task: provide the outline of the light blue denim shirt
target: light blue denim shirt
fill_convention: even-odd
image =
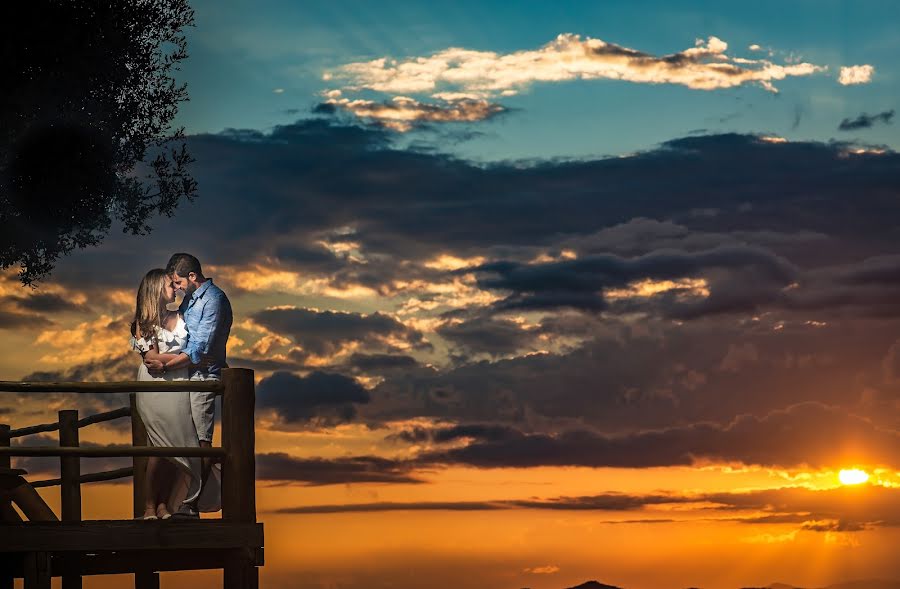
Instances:
[[[233,320],[232,308],[226,294],[217,286],[210,277],[196,290],[189,299],[185,297],[181,308],[188,333],[188,338],[183,351],[190,357],[193,364],[198,364],[205,358],[211,362],[208,368],[202,372],[211,376],[219,376],[222,368],[226,365],[226,346]]]

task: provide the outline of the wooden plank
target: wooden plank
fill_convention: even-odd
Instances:
[[[187,553],[177,550],[147,550],[100,552],[82,555],[80,565],[76,568],[65,568],[61,563],[53,562],[53,575],[58,576],[66,572],[88,575],[116,574],[131,573],[141,570],[158,572],[177,571],[223,569],[227,561],[232,558],[232,549],[211,550],[197,549]],[[247,549],[255,566],[263,566],[263,547],[254,549]]]
[[[141,392],[168,392],[201,391],[221,393],[224,389],[222,383],[217,381],[131,381],[109,382],[34,382],[0,381],[0,392],[21,393],[65,393],[88,394],[103,394]]]
[[[0,456],[26,456],[61,457],[65,456],[92,457],[170,456],[201,457],[225,457],[225,449],[215,447],[141,447],[118,445],[109,445],[111,446],[67,448],[54,446],[35,446],[31,447],[19,446],[4,448],[0,447]]]
[[[133,517],[140,517],[144,512],[144,497],[146,482],[147,457],[133,456]],[[136,401],[136,392],[129,395],[131,413],[132,435],[132,445],[135,447],[146,447],[148,443],[147,433],[138,411]]]
[[[263,525],[259,523],[232,523],[219,520],[177,521],[166,520],[144,521],[95,520],[82,522],[78,524],[31,522],[6,526],[7,533],[0,535],[0,552],[13,552],[44,551],[53,552],[70,551],[81,552],[156,549],[194,550],[212,548],[255,548],[263,546]]]
[[[247,369],[231,368],[223,370],[223,380],[225,388],[222,404],[222,434],[223,446],[226,451],[222,475],[223,519],[236,522],[256,522],[255,485],[255,390],[254,371]]]

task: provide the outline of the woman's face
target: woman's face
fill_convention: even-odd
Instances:
[[[162,294],[162,303],[170,303],[176,301],[175,292],[171,280],[165,279]]]

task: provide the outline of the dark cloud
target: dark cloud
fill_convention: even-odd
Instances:
[[[120,355],[104,357],[99,359],[75,365],[67,369],[31,372],[22,377],[21,381],[46,382],[108,382],[136,380],[141,358],[137,353],[129,351]],[[95,394],[80,394],[48,393],[42,395],[42,399],[69,409],[77,409],[83,412],[81,418],[87,414],[107,411],[130,405],[129,393]],[[130,429],[130,421],[125,418],[109,422],[105,425],[118,429]]]
[[[416,347],[428,349],[431,345],[424,341],[422,332],[406,326],[387,314],[378,312],[367,315],[357,313],[330,311],[320,311],[298,308],[276,308],[257,312],[250,316],[254,321],[276,333],[289,336],[308,352],[320,355],[334,353],[343,344],[351,342],[359,342],[365,345],[393,349],[392,345],[384,342],[382,338],[395,337]]]
[[[867,322],[863,329],[853,321],[842,321],[815,315],[822,323],[775,313],[733,322],[707,319],[679,324],[657,320],[618,320],[609,316],[596,318],[572,313],[543,320],[541,330],[588,338],[582,345],[566,353],[535,354],[492,362],[472,362],[439,372],[391,375],[371,391],[373,401],[361,411],[370,420],[404,419],[425,416],[462,422],[484,422],[513,425],[527,431],[557,432],[562,428],[590,427],[606,433],[624,433],[634,430],[663,429],[706,421],[726,423],[742,413],[761,415],[798,403],[813,402],[842,407],[890,428],[900,394],[900,345],[896,344],[900,321],[885,319]]]
[[[710,295],[690,297],[700,301],[680,302],[678,296],[692,294],[688,288],[673,288],[657,296],[663,315],[674,318],[695,318],[707,314],[751,312],[764,304],[778,301],[783,288],[797,279],[800,271],[789,262],[762,248],[723,246],[711,250],[693,253],[670,251],[661,251],[630,259],[612,255],[594,254],[577,259],[534,264],[525,264],[508,261],[494,261],[469,270],[480,274],[479,286],[513,292],[494,306],[499,310],[526,309],[544,309],[563,307],[594,311],[607,310],[611,305],[604,297],[602,290],[622,287],[639,280],[674,280],[684,278],[706,278]]]
[[[45,313],[56,313],[68,311],[77,311],[84,310],[83,306],[75,303],[68,299],[58,294],[36,292],[17,299],[18,306],[26,310]]]
[[[552,247],[561,236],[584,235],[640,217],[678,220],[689,211],[713,208],[722,211],[714,218],[684,216],[689,231],[812,231],[855,242],[852,247],[819,248],[808,255],[848,261],[868,252],[883,251],[891,230],[890,215],[881,214],[900,175],[900,158],[891,152],[877,157],[847,156],[847,144],[806,142],[772,143],[753,135],[727,134],[680,138],[631,157],[572,162],[538,161],[526,166],[507,163],[475,164],[441,153],[398,149],[384,131],[311,119],[275,128],[271,134],[232,130],[216,135],[200,135],[190,138],[202,194],[177,217],[157,228],[153,245],[136,252],[119,236],[97,250],[74,254],[52,279],[71,285],[87,282],[135,288],[144,270],[161,264],[171,253],[168,243],[177,243],[190,232],[190,219],[211,215],[218,223],[192,238],[192,250],[203,262],[240,265],[263,262],[268,267],[326,274],[337,284],[360,283],[375,289],[390,288],[394,279],[428,273],[414,263],[448,251],[461,255],[481,254],[494,247]],[[315,242],[346,226],[368,264],[326,255]],[[245,206],[251,194],[254,207]],[[800,266],[808,260],[789,260]]]
[[[684,505],[686,509],[720,513],[754,511],[760,515],[725,516],[715,515],[707,519],[738,522],[746,525],[799,524],[797,529],[816,532],[857,532],[879,527],[900,526],[899,492],[896,488],[872,486],[858,488],[843,487],[821,490],[813,490],[801,487],[785,487],[746,492],[732,492],[684,494],[680,493],[637,495],[612,493],[584,496],[521,500],[515,499],[445,502],[385,502],[299,506],[279,509],[278,513],[308,514],[315,513],[372,512],[411,510],[435,510],[468,511],[520,509],[566,511],[608,511],[613,512],[638,511],[660,505]],[[633,520],[612,520],[621,523],[668,523],[676,520],[668,518],[648,518]]]
[[[355,379],[339,374],[334,374],[315,371],[304,377],[300,377],[290,372],[279,371],[261,380],[257,388],[257,407],[264,409],[273,409],[285,423],[302,423],[311,422],[321,425],[333,425],[338,423],[352,421],[356,416],[356,404],[368,403],[370,399],[368,392]]]
[[[385,439],[396,440],[411,443],[419,443],[425,441],[437,443],[444,443],[466,438],[487,441],[497,441],[523,438],[524,434],[512,427],[490,424],[457,424],[459,425],[429,428],[418,426],[389,435]]]
[[[623,467],[632,468],[693,465],[699,460],[785,467],[819,467],[857,462],[893,466],[900,464],[900,432],[881,428],[862,418],[850,415],[842,410],[813,403],[804,403],[760,417],[741,415],[726,425],[698,423],[680,427],[612,436],[585,430],[572,430],[553,435],[539,433],[520,435],[498,430],[503,435],[479,439],[463,447],[424,452],[417,459],[423,463],[458,464],[483,468],[555,466]],[[430,437],[439,440],[448,430],[440,430]]]
[[[41,315],[33,313],[23,312],[17,309],[5,308],[0,308],[0,329],[37,329],[49,327],[55,323]]]
[[[353,353],[347,360],[346,365],[350,367],[359,369],[363,371],[404,370],[417,366],[418,362],[412,356],[392,354],[371,354]]]
[[[839,130],[846,131],[864,129],[873,127],[876,123],[880,122],[886,124],[890,124],[895,113],[893,109],[872,115],[862,113],[853,119],[846,118],[842,120],[838,127]]]
[[[119,355],[111,356],[80,364],[75,365],[69,368],[55,371],[41,371],[33,372],[22,377],[21,381],[54,382],[105,382],[127,380],[136,380],[141,358],[137,353],[131,351]],[[127,347],[127,340],[122,347]]]
[[[521,325],[513,321],[490,317],[484,318],[477,318],[459,323],[447,323],[436,330],[439,335],[456,344],[464,350],[471,353],[486,352],[492,355],[502,355],[533,347],[538,333],[524,329]]]
[[[256,475],[259,480],[302,483],[309,486],[356,483],[423,483],[424,481],[411,474],[412,464],[374,456],[360,456],[334,459],[314,458],[296,458],[284,453],[262,453],[256,457],[257,470]]]
[[[60,459],[56,457],[12,457],[12,467],[24,469],[28,472],[29,480],[39,480],[34,475],[41,475],[41,479],[60,478]],[[132,460],[128,458],[98,458],[82,459],[82,474],[87,474],[124,468],[132,465]],[[54,446],[59,446],[58,438],[51,434],[36,434],[27,436],[18,437],[11,440],[11,446],[27,447]],[[83,447],[99,448],[106,446],[82,439],[78,444]],[[113,484],[130,482],[129,478],[109,481]]]

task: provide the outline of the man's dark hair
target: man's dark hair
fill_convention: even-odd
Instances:
[[[170,276],[176,273],[182,277],[187,277],[190,272],[194,272],[199,277],[203,276],[200,262],[197,258],[190,254],[186,253],[177,253],[172,255],[166,267],[166,274]]]

